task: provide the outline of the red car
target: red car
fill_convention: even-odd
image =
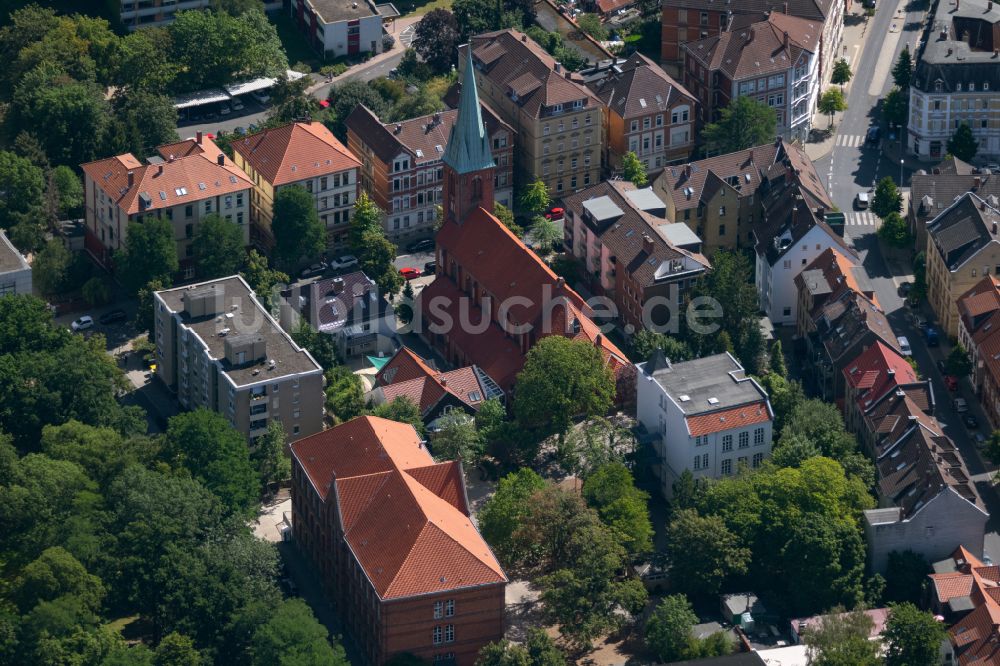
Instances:
[[[956,377],[952,375],[945,375],[943,379],[946,386],[947,390],[952,391],[956,391],[958,387],[958,382]]]
[[[399,270],[399,272],[406,280],[410,280],[414,279],[419,278],[422,274],[420,270],[412,267],[404,267]]]
[[[545,214],[545,218],[552,220],[559,220],[563,219],[564,215],[564,209],[560,207],[553,207],[549,212]]]

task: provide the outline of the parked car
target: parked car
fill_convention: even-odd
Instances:
[[[424,264],[424,275],[431,275],[436,273],[436,268],[437,264],[436,261],[429,261]]]
[[[116,309],[105,313],[99,317],[99,323],[103,325],[108,325],[123,322],[127,320],[127,313],[121,309]]]
[[[967,412],[963,415],[962,420],[964,425],[968,428],[974,430],[979,427],[979,423],[977,418],[972,414]]]
[[[435,245],[433,239],[422,239],[409,244],[406,249],[411,253],[432,250]]]
[[[351,254],[347,254],[336,257],[330,261],[330,269],[339,270],[358,265],[359,261],[357,257]]]
[[[407,280],[412,280],[421,277],[421,271],[415,268],[411,267],[404,267],[399,270],[400,274]]]
[[[943,380],[947,389],[952,392],[957,390],[958,386],[958,382],[957,378],[953,375],[945,375]]]
[[[321,263],[310,265],[310,266],[303,270],[300,275],[301,279],[307,279],[321,275],[325,272],[326,266]]]
[[[870,199],[869,193],[867,191],[857,192],[854,202],[855,208],[861,210],[867,209],[869,205]]]
[[[880,137],[880,127],[876,126],[873,126],[868,129],[866,136],[866,143],[871,144],[878,144]]]
[[[965,414],[968,410],[968,406],[964,398],[957,397],[953,401],[953,406],[956,412],[960,414]]]
[[[908,339],[904,336],[899,336],[897,339],[898,345],[901,352],[904,356],[908,357],[912,356],[912,350],[908,341]]]
[[[251,93],[252,95],[258,102],[262,104],[266,104],[270,101],[270,97],[266,92],[262,91],[258,91]]]
[[[946,361],[942,359],[938,359],[936,362],[936,367],[942,374],[946,374],[947,370],[946,371],[947,365]]]
[[[228,104],[222,103],[219,110],[220,115],[225,116],[231,114],[232,110]]]
[[[71,324],[71,329],[78,332],[92,328],[94,324],[93,318],[89,315],[84,315],[75,320]]]
[[[239,111],[244,109],[244,105],[239,98],[233,98],[231,101],[231,107],[233,111]]]
[[[564,209],[561,207],[553,207],[545,214],[545,218],[552,220],[559,220],[563,219],[564,215]]]
[[[937,329],[932,326],[927,326],[924,330],[925,339],[928,347],[938,347],[940,344],[940,335]]]
[[[980,432],[976,432],[974,436],[974,443],[977,448],[981,449],[985,447],[987,442],[987,438]]]

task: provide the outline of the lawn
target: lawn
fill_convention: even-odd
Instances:
[[[420,16],[425,14],[432,10],[441,8],[450,10],[452,6],[452,0],[431,0],[421,3],[420,0],[393,0],[396,7],[404,16]]]

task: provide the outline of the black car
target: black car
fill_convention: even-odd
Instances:
[[[424,239],[412,243],[407,246],[407,250],[412,253],[434,249],[434,241],[430,239]]]
[[[303,270],[300,275],[301,279],[307,279],[322,275],[325,271],[326,265],[322,263],[318,263],[310,266]]]
[[[904,298],[910,294],[913,284],[914,283],[906,281],[900,284],[898,288],[898,295]]]
[[[98,320],[100,324],[107,325],[125,322],[128,317],[127,313],[123,310],[119,309],[115,309],[100,316]]]
[[[437,267],[436,261],[429,261],[424,264],[424,275],[433,275],[436,271],[436,265]]]
[[[871,144],[878,144],[880,137],[880,127],[876,126],[869,127],[866,137],[866,143]]]
[[[936,362],[937,369],[943,374],[947,374],[946,370],[947,364],[946,366],[946,361],[942,359],[938,359]]]
[[[978,421],[975,416],[967,412],[962,416],[962,420],[965,426],[970,429],[973,430],[977,429],[979,425]]]

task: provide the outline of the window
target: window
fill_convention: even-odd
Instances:
[[[762,464],[763,460],[763,453],[755,453],[752,458],[752,468],[758,468]]]
[[[718,235],[721,236],[725,236],[726,232],[726,229],[725,224],[720,224],[718,228]],[[720,214],[724,214],[724,206],[721,210],[720,208]]]
[[[189,218],[193,216],[194,213],[192,204],[185,207],[185,216]]]
[[[787,307],[783,308],[783,316],[786,317],[790,317],[791,315],[791,309],[790,307]]]
[[[739,443],[738,445],[740,449],[749,447],[749,431],[741,431],[738,436]]]
[[[443,631],[441,626],[436,626],[433,628],[432,637],[433,645],[440,645],[442,642]]]
[[[455,614],[455,600],[447,600],[445,603],[445,613],[446,617],[453,617]]]
[[[732,475],[732,459],[725,459],[721,461],[721,473],[725,475]]]
[[[709,453],[708,455],[707,453],[702,455],[701,465],[703,469],[707,469],[709,465]]]
[[[454,642],[455,638],[454,625],[448,624],[450,625],[445,625],[444,632],[444,637],[445,643],[450,643]]]
[[[436,619],[441,619],[443,616],[443,602],[438,601],[434,603],[433,618]]]
[[[709,19],[708,12],[701,12],[700,15],[700,25],[708,25]]]
[[[722,436],[722,451],[727,452],[732,451],[733,445],[732,434],[726,434]]]
[[[699,455],[694,457],[693,468],[695,470],[700,470],[701,468],[701,456]]]
[[[204,203],[204,212],[206,213],[210,213],[212,209],[211,202],[211,200],[206,200]]]

